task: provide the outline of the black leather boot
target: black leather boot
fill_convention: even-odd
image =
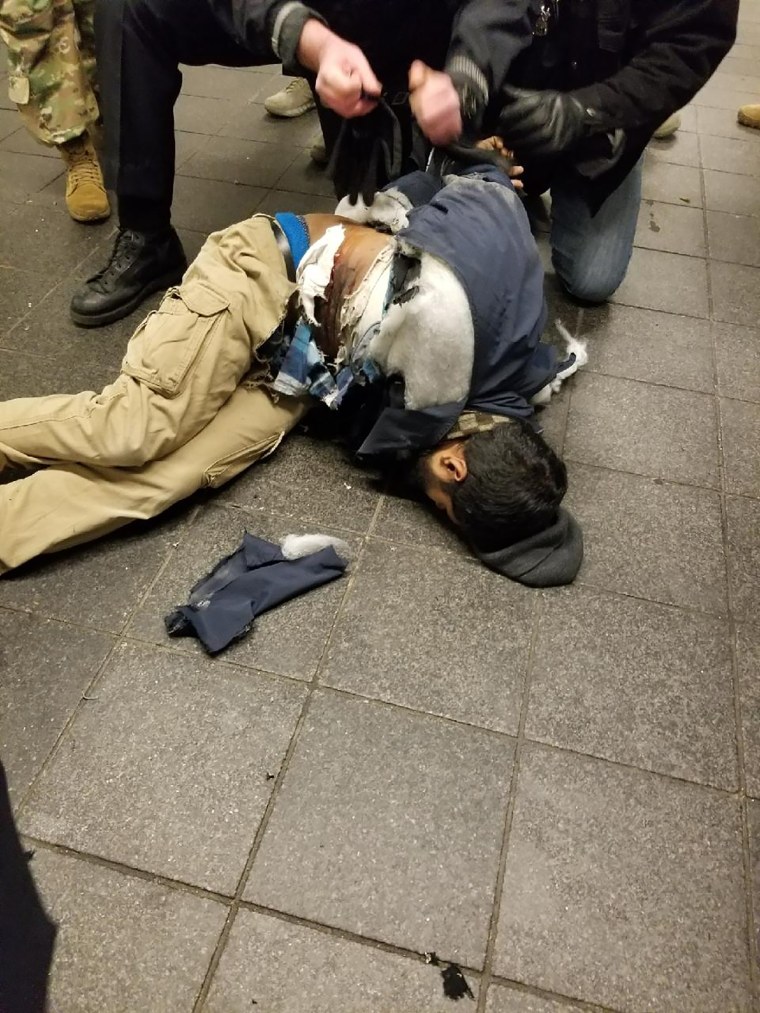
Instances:
[[[130,229],[120,229],[108,262],[103,269],[85,282],[73,296],[70,308],[71,317],[75,324],[84,327],[99,327],[116,321],[130,314],[149,295],[179,282],[187,266],[187,262],[179,237],[172,227],[157,233],[145,233]]]

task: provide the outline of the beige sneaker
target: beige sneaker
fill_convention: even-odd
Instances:
[[[737,119],[740,124],[749,127],[760,129],[760,104],[744,105],[739,109]]]
[[[660,127],[654,132],[653,137],[659,140],[671,137],[679,128],[681,124],[681,117],[680,112],[676,112],[666,119]]]
[[[57,147],[67,167],[66,205],[71,217],[77,222],[90,222],[103,220],[109,217],[111,211],[98,159],[93,145],[88,135],[84,134],[79,138]]]
[[[315,107],[315,103],[311,89],[307,81],[303,78],[295,78],[283,89],[266,99],[264,105],[266,110],[269,114],[277,117],[292,118],[297,117],[309,111]]]

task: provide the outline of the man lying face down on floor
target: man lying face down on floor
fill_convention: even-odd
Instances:
[[[571,582],[580,564],[583,543],[576,523],[560,505],[566,489],[566,468],[536,431],[533,404],[545,402],[579,363],[573,353],[560,363],[554,349],[539,340],[546,321],[542,268],[523,206],[509,177],[490,164],[464,167],[449,165],[444,176],[416,171],[377,194],[372,206],[342,202],[336,215],[258,215],[210,236],[181,283],[138,328],[129,343],[118,379],[101,392],[13,400],[0,404],[0,465],[42,466],[27,477],[0,486],[0,572],[11,570],[33,557],[95,538],[138,518],[150,518],[202,487],[217,488],[272,451],[311,407],[320,402],[331,410],[360,460],[409,476],[450,519],[485,564],[526,585],[543,586]]]

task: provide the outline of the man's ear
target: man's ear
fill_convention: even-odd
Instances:
[[[467,478],[468,472],[468,468],[464,448],[464,442],[458,442],[452,444],[442,452],[440,462],[441,466],[444,470],[446,475],[447,481],[452,482],[461,483]]]

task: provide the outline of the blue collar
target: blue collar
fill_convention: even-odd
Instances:
[[[274,217],[284,232],[290,246],[294,266],[297,268],[310,245],[309,232],[305,221],[303,217],[290,212],[277,212]]]

